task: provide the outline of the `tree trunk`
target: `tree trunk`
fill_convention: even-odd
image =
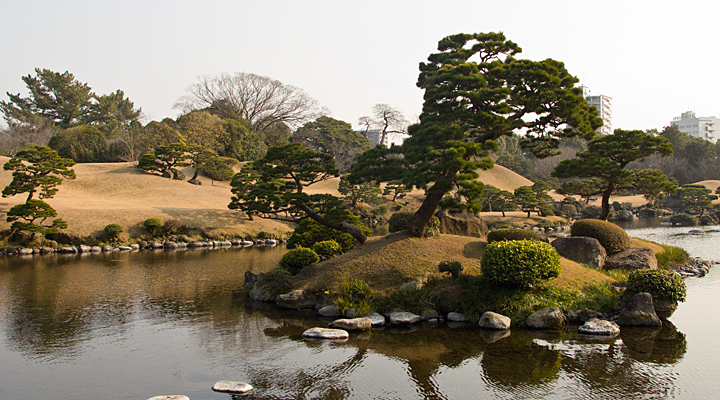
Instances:
[[[607,220],[609,213],[609,200],[610,196],[615,189],[615,183],[611,182],[603,193],[601,204],[601,213],[599,217],[600,220]]]
[[[421,205],[421,206],[411,218],[407,228],[405,231],[409,236],[416,237],[423,237],[425,232],[426,227],[431,218],[434,214],[440,201],[443,197],[445,193],[444,191],[432,191],[432,188]]]
[[[298,207],[306,213],[311,218],[322,225],[343,232],[348,233],[361,244],[365,244],[367,237],[361,229],[355,225],[345,222],[340,222],[330,221],[302,202],[299,202]]]

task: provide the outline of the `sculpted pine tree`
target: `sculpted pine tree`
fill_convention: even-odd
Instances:
[[[560,178],[597,178],[591,185],[602,190],[601,213],[599,219],[606,220],[610,210],[609,198],[616,191],[634,189],[638,188],[637,181],[633,176],[639,172],[625,169],[632,161],[638,161],[657,153],[663,156],[668,156],[672,154],[672,145],[665,137],[657,136],[638,130],[627,131],[616,129],[613,135],[602,136],[590,142],[586,151],[576,154],[577,158],[560,161],[552,175]]]
[[[310,218],[326,227],[351,234],[360,244],[366,242],[366,234],[357,226],[347,222],[352,214],[341,206],[341,201],[337,197],[327,194],[308,194],[303,189],[314,184],[339,175],[332,156],[306,148],[297,142],[283,146],[271,147],[263,158],[246,164],[232,179],[231,184],[233,196],[228,208],[246,212],[249,217],[256,215],[263,218],[297,222]]]
[[[360,155],[351,170],[353,181],[373,180],[382,182],[400,179],[403,183],[426,190],[426,199],[412,218],[406,231],[411,236],[422,237],[427,224],[439,205],[474,212],[480,211],[483,184],[477,181],[477,169],[492,167],[488,151],[497,149],[496,139],[520,130],[525,133],[521,145],[539,157],[557,154],[558,138],[579,137],[591,139],[602,122],[595,109],[584,100],[581,89],[574,86],[578,79],[569,74],[562,63],[554,60],[534,61],[514,58],[521,50],[517,44],[507,40],[502,33],[480,33],[448,36],[438,43],[439,52],[429,55],[427,63],[421,63],[417,85],[425,91],[423,109],[419,123],[408,127],[410,137],[400,146],[372,149]],[[449,192],[454,194],[443,199]]]
[[[59,156],[57,152],[46,146],[34,145],[30,148],[19,151],[16,156],[4,164],[3,169],[7,171],[13,171],[11,183],[2,190],[2,197],[8,197],[28,192],[27,202],[33,199],[34,194],[39,190],[39,199],[52,198],[57,191],[57,186],[61,184],[63,179],[75,179],[75,172],[70,167],[76,164],[73,160]]]

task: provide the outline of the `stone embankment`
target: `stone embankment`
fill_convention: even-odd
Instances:
[[[714,261],[703,260],[699,258],[693,257],[695,258],[690,258],[686,264],[673,268],[681,277],[704,277],[715,264],[719,264],[718,262]]]
[[[235,247],[268,246],[275,246],[287,241],[270,239],[264,240],[252,240],[212,241],[208,240],[204,241],[178,242],[170,241],[162,242],[158,241],[135,243],[124,245],[113,245],[91,246],[82,245],[74,246],[64,246],[55,248],[47,247],[28,248],[24,247],[0,250],[0,256],[5,255],[18,255],[51,254],[55,253],[62,254],[93,253],[122,252],[127,251],[152,250],[160,249],[169,250],[204,249],[215,249]]]

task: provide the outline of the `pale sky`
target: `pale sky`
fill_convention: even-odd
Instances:
[[[419,63],[436,50],[438,40],[450,34],[501,31],[524,50],[516,57],[537,60],[552,58],[565,63],[567,69],[595,94],[609,95],[613,100],[613,127],[625,129],[661,129],[682,112],[693,110],[700,116],[720,116],[718,48],[720,4],[712,1],[536,1],[449,1],[297,1],[214,1],[140,1],[0,0],[0,33],[4,39],[0,68],[0,98],[7,100],[6,92],[28,96],[21,77],[33,73],[36,67],[71,73],[102,95],[120,89],[153,121],[179,115],[172,105],[199,76],[241,72],[263,75],[301,88],[331,111],[331,116],[358,126],[358,117],[370,114],[373,104],[386,103],[403,111],[409,119],[421,114],[422,91],[415,86]]]

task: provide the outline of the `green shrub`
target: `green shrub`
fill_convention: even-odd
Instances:
[[[626,232],[618,226],[612,223],[606,221],[593,219],[582,219],[574,223],[571,228],[571,236],[589,237],[597,239],[605,249],[608,255],[613,255],[630,248],[631,244],[630,238]]]
[[[322,259],[326,259],[334,256],[342,251],[341,247],[335,240],[331,240],[324,241],[318,242],[312,245],[312,250],[316,252],[318,256]]]
[[[118,238],[119,234],[123,232],[124,230],[122,226],[118,224],[109,224],[104,227],[103,231],[107,234],[111,241],[116,241]]]
[[[489,232],[487,236],[487,242],[490,243],[501,241],[526,240],[540,240],[538,233],[532,230],[521,229],[515,228],[510,228],[506,229],[500,229],[494,230]]]
[[[173,235],[179,232],[184,226],[181,221],[175,219],[171,219],[164,222],[160,230],[163,235]]]
[[[303,268],[319,261],[317,253],[311,249],[302,247],[298,247],[285,254],[281,259],[279,266],[293,275],[297,275]]]
[[[373,312],[373,301],[375,296],[375,292],[363,279],[355,279],[351,280],[343,280],[338,287],[338,296],[335,303],[341,313],[344,313],[351,308],[355,308],[357,316],[367,316]]]
[[[395,213],[389,218],[388,225],[388,229],[390,233],[402,231],[406,229],[410,220],[415,212],[414,210],[408,211],[404,210]]]
[[[684,249],[678,247],[666,245],[661,245],[665,251],[656,254],[657,259],[659,268],[668,270],[674,268],[672,267],[683,265],[687,263],[690,256]]]
[[[458,261],[443,261],[439,263],[438,268],[439,272],[450,272],[453,278],[458,278],[463,269],[461,263]]]
[[[164,224],[163,223],[159,218],[148,218],[143,222],[143,226],[150,232],[150,234],[154,236],[159,233]]]
[[[301,221],[293,232],[287,243],[287,247],[291,249],[299,246],[311,248],[315,243],[328,240],[335,240],[341,247],[343,252],[347,252],[359,243],[350,234],[329,228],[320,224],[313,220],[308,218]],[[349,217],[348,222],[360,227],[369,237],[371,231],[361,223],[357,217]]]
[[[685,213],[681,213],[671,216],[670,221],[673,225],[690,226],[695,226],[699,224],[698,218],[689,214]]]
[[[627,283],[626,295],[630,298],[638,293],[646,292],[651,294],[654,299],[682,302],[686,300],[687,289],[685,283],[679,275],[672,271],[662,270],[643,269],[630,272]]]
[[[438,237],[440,234],[440,222],[438,217],[434,215],[433,215],[428,222],[425,229],[424,236],[427,237]]]
[[[548,279],[556,277],[561,273],[560,256],[556,250],[549,244],[544,242],[523,240],[525,241],[503,241],[491,243],[486,246],[481,262],[482,274],[489,281],[494,284],[521,287],[530,287]]]

